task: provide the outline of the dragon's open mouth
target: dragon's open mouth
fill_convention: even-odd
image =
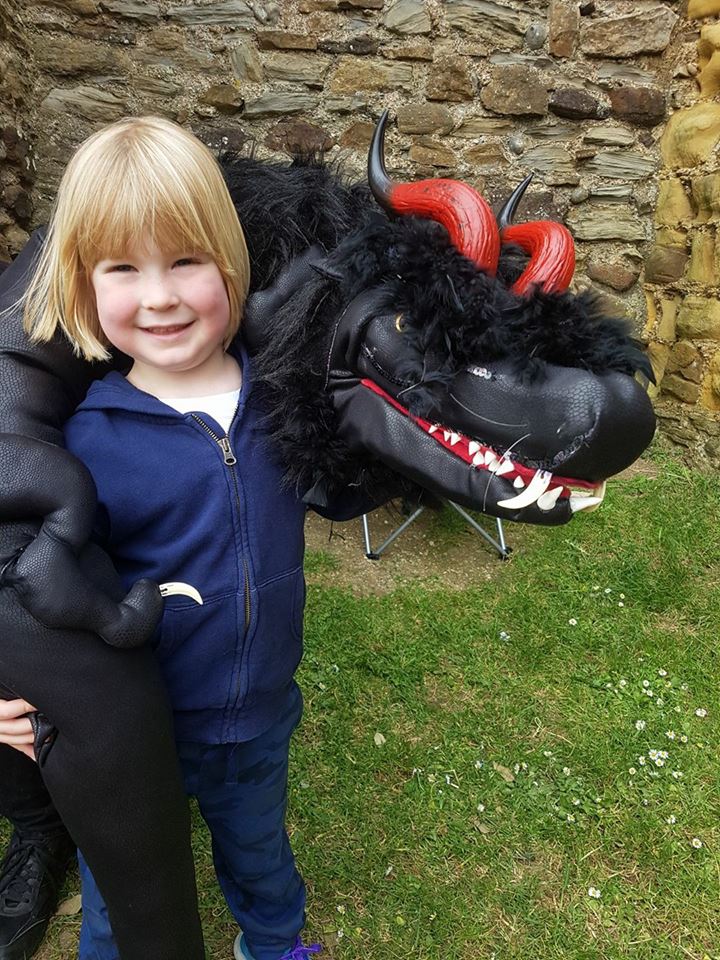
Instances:
[[[540,510],[551,511],[559,500],[568,499],[572,512],[591,511],[597,508],[603,501],[606,485],[605,481],[599,484],[560,476],[547,471],[530,468],[513,459],[509,451],[501,454],[490,447],[440,424],[435,424],[414,415],[389,394],[370,379],[362,379],[361,384],[376,393],[433,438],[439,444],[473,468],[486,471],[509,481],[518,492],[515,496],[498,502],[498,506],[511,510],[522,509],[535,503]]]

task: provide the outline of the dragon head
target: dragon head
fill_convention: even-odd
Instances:
[[[605,316],[595,295],[568,291],[574,268],[574,245],[569,231],[561,224],[543,221],[513,225],[514,214],[530,178],[520,184],[496,219],[483,197],[468,185],[443,178],[395,184],[386,172],[383,151],[387,111],[377,125],[368,160],[368,186],[386,215],[352,195],[353,216],[333,242],[305,257],[315,276],[288,294],[291,285],[281,279],[272,296],[262,293],[249,305],[249,332],[263,328],[258,355],[259,372],[271,394],[271,421],[289,477],[303,488],[378,481],[385,467],[438,495],[505,519],[555,525],[600,505],[607,480],[637,459],[653,438],[655,420],[650,400],[635,373],[653,378],[649,362],[633,342],[624,321]]]

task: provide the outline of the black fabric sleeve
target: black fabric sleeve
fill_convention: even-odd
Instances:
[[[83,397],[91,380],[104,373],[108,365],[89,363],[75,356],[65,336],[59,333],[48,343],[31,343],[23,328],[23,308],[22,299],[27,288],[45,236],[44,228],[34,231],[26,246],[13,263],[0,274],[0,432],[17,434],[59,445],[63,444],[62,425]]]
[[[380,503],[370,497],[362,489],[350,487],[327,499],[327,503],[321,504],[305,501],[310,509],[327,519],[339,522],[348,521],[369,513],[383,505],[387,500]]]

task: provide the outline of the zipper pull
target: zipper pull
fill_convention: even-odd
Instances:
[[[235,465],[237,462],[231,447],[229,437],[225,437],[218,440],[218,442],[223,452],[224,458],[224,463],[229,466]]]

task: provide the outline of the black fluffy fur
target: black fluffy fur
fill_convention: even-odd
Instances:
[[[335,433],[332,403],[324,390],[325,366],[334,325],[345,306],[362,291],[382,287],[389,308],[403,313],[408,344],[407,379],[418,386],[402,397],[415,414],[429,413],[435,396],[467,365],[509,359],[523,377],[541,377],[546,363],[582,368],[598,373],[615,370],[630,374],[650,370],[642,353],[633,345],[626,322],[604,315],[600,300],[588,293],[541,294],[518,298],[508,289],[524,267],[525,257],[517,248],[504,249],[496,279],[484,274],[455,249],[442,225],[409,216],[390,221],[375,205],[366,184],[347,185],[334,169],[312,161],[287,165],[262,163],[246,157],[224,156],[223,164],[230,191],[246,234],[250,254],[253,290],[265,288],[291,259],[318,242],[327,251],[329,266],[341,279],[319,276],[310,281],[275,315],[272,334],[255,359],[257,372],[269,399],[271,436],[288,468],[288,480],[302,491],[317,482],[359,483],[371,491],[387,484],[391,476],[384,466],[357,461]]]
[[[226,181],[245,233],[251,264],[251,292],[270,285],[279,272],[288,262],[314,244],[319,244],[326,250],[332,250],[347,236],[361,225],[375,208],[367,184],[347,185],[333,168],[312,157],[287,163],[260,162],[251,157],[228,153],[220,158]]]

